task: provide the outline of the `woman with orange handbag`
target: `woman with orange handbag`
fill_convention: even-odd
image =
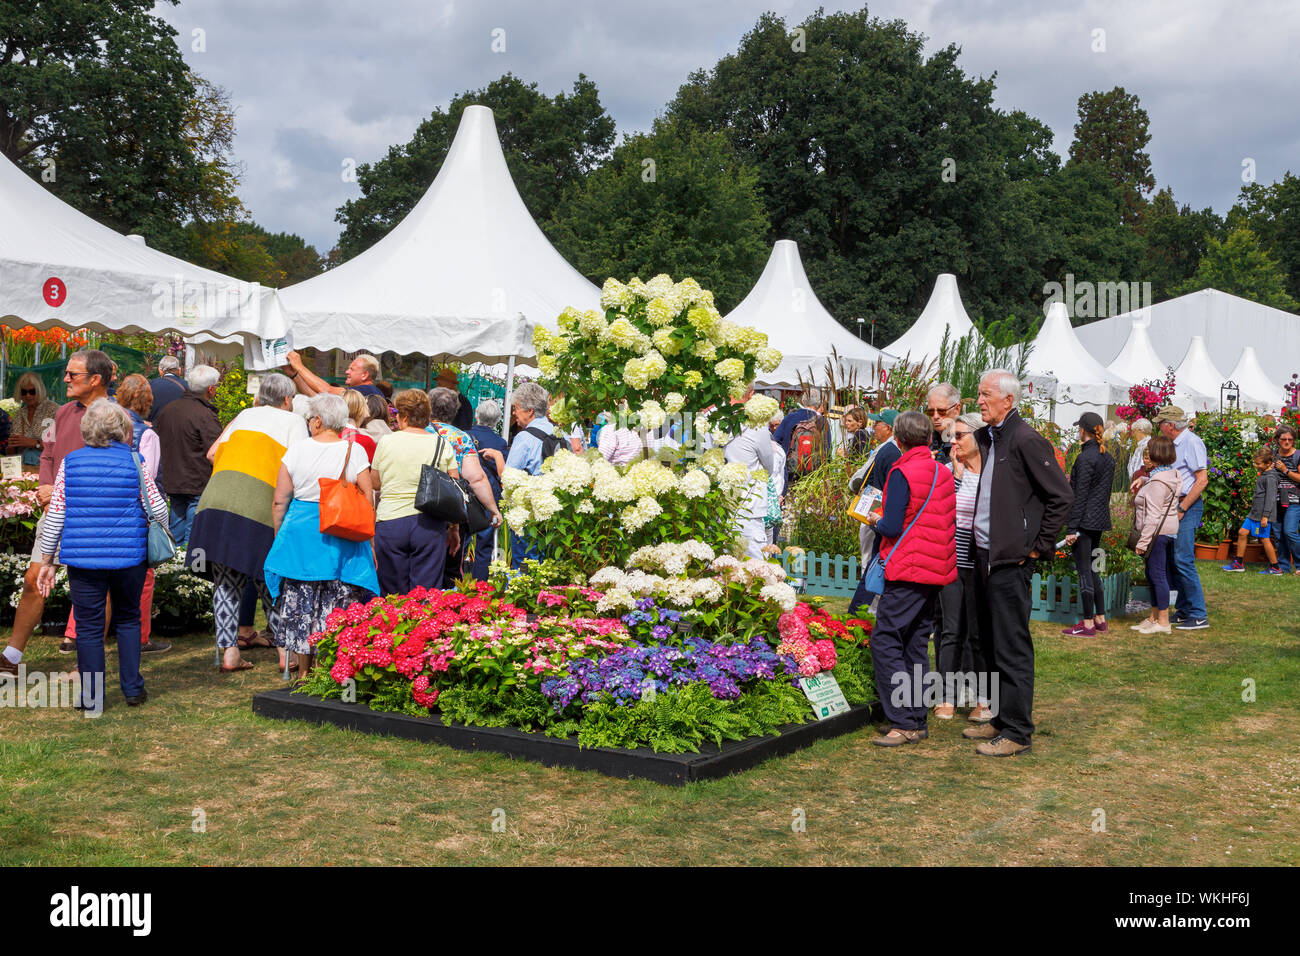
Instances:
[[[365,451],[354,442],[341,439],[340,433],[348,424],[348,407],[341,397],[323,392],[311,398],[307,423],[311,438],[291,445],[281,462],[271,514],[276,537],[264,564],[264,574],[279,617],[285,650],[297,655],[297,674],[304,678],[310,670],[312,654],[309,636],[323,630],[330,611],[368,600],[379,590],[371,541],[374,520],[370,469]]]

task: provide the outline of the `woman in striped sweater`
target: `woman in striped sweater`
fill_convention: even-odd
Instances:
[[[221,657],[220,670],[228,672],[250,669],[254,664],[241,658],[238,643],[239,607],[246,580],[256,583],[265,608],[273,605],[264,581],[263,566],[275,536],[271,512],[281,461],[291,443],[308,438],[305,419],[291,411],[295,385],[287,376],[272,372],[262,378],[255,406],[242,411],[230,422],[207,454],[213,465],[212,476],[199,501],[189,539],[186,562],[198,572],[210,567],[214,581],[214,614],[217,648]],[[267,618],[275,644],[280,650],[281,669],[286,665],[278,616],[272,609]]]

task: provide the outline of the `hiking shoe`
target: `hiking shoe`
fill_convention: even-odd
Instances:
[[[1282,575],[1284,572],[1278,567],[1270,567],[1258,572],[1261,575]]]
[[[968,720],[973,723],[984,724],[992,720],[994,715],[990,708],[986,705],[978,704],[969,712]]]
[[[149,640],[141,643],[141,653],[158,653],[167,651],[172,647],[171,642],[163,641],[155,641]]]
[[[988,741],[977,745],[976,752],[981,755],[996,757],[1006,757],[1022,755],[1031,752],[1031,744],[1021,744],[1000,735]]]
[[[1235,561],[1228,565],[1221,566],[1221,570],[1229,572],[1244,572],[1244,564],[1240,562]]]
[[[1180,630],[1189,630],[1208,629],[1209,626],[1208,619],[1200,618],[1187,618],[1175,625]]]
[[[883,747],[893,747],[917,742],[928,737],[928,730],[923,728],[912,730],[894,727],[885,734],[872,740],[872,744]]]
[[[5,674],[12,675],[16,677],[18,673],[19,664],[15,663],[0,655],[0,674]]]
[[[999,736],[999,731],[993,727],[991,723],[986,723],[974,727],[970,727],[963,730],[962,735],[965,739],[980,740],[993,740]]]
[[[956,706],[950,703],[937,705],[934,709],[934,714],[935,718],[945,720],[954,719]]]
[[[1097,633],[1095,628],[1081,621],[1070,628],[1066,628],[1061,631],[1062,635],[1069,636],[1094,637]]]

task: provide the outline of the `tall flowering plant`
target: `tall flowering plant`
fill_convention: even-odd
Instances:
[[[689,278],[675,284],[668,275],[658,275],[646,283],[635,277],[626,284],[610,277],[601,291],[602,311],[567,309],[558,317],[558,334],[539,326],[534,334],[542,385],[565,399],[552,410],[552,417],[564,425],[577,420],[594,420],[597,414],[626,408],[644,428],[658,428],[670,416],[713,409],[706,424],[696,421],[696,433],[709,429],[719,438],[739,432],[742,428],[766,423],[779,408],[775,400],[757,395],[742,406],[731,402],[743,398],[757,371],[773,371],[781,361],[781,354],[768,346],[766,334],[725,321],[714,307],[712,294]]]
[[[6,553],[11,552],[17,554],[30,553],[35,541],[35,529],[42,512],[37,496],[38,483],[35,476],[0,480],[0,549]]]
[[[1175,388],[1175,375],[1170,369],[1163,380],[1148,380],[1130,387],[1128,404],[1117,406],[1116,413],[1119,418],[1130,423],[1140,418],[1154,419],[1159,408],[1170,403],[1173,399]]]

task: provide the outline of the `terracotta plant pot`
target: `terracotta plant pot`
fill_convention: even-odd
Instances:
[[[1244,562],[1249,563],[1264,563],[1266,559],[1262,543],[1254,541],[1247,542],[1244,558]]]
[[[1230,549],[1233,543],[1227,539],[1218,544],[1215,556],[1215,560],[1224,561],[1228,559]]]
[[[1202,560],[1210,560],[1227,561],[1229,554],[1230,542],[1225,541],[1217,543],[1209,543],[1195,542],[1195,558]]]

